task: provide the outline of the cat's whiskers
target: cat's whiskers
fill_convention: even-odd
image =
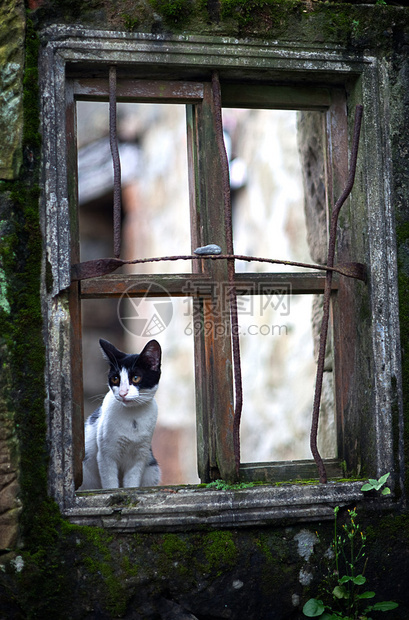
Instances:
[[[89,397],[89,402],[102,402],[106,394],[104,393],[105,394],[101,394],[93,396],[94,397]]]
[[[125,404],[135,403],[136,404],[143,404],[147,403],[151,401],[153,397],[153,395],[149,393],[139,393],[139,394],[132,397],[128,396],[123,400],[121,399],[117,399],[121,402]]]

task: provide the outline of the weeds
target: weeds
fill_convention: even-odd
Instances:
[[[376,592],[362,588],[367,580],[364,574],[368,559],[365,555],[366,536],[357,521],[357,514],[356,509],[348,510],[349,522],[339,528],[337,520],[339,507],[335,507],[334,536],[333,544],[334,570],[328,581],[322,588],[323,598],[327,598],[332,601],[326,605],[321,599],[312,598],[308,600],[303,609],[304,615],[310,618],[314,617],[323,620],[371,620],[369,614],[373,611],[391,611],[399,605],[392,601],[385,601],[367,605],[368,602],[376,596]],[[379,488],[383,486],[388,476],[387,475],[378,481],[373,481]]]

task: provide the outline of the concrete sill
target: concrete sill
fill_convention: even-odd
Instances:
[[[77,524],[104,527],[111,530],[128,531],[186,530],[207,527],[216,528],[274,524],[285,522],[313,521],[332,518],[334,506],[354,505],[365,498],[365,494],[360,490],[364,482],[330,482],[325,485],[315,484],[297,484],[265,485],[235,490],[217,490],[203,486],[160,487],[153,489],[117,489],[110,491],[80,492],[76,494],[73,505],[63,512],[71,522]],[[377,506],[380,501],[385,508],[392,503],[392,496],[380,497],[376,499]]]

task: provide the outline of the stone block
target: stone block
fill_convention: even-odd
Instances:
[[[0,5],[0,142],[2,146],[0,153],[0,179],[13,179],[17,177],[22,159],[23,104],[24,43],[25,37],[25,19],[24,2],[20,0],[4,0]]]

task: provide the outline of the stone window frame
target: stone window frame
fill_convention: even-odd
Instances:
[[[384,64],[374,56],[355,57],[336,47],[306,50],[297,44],[280,46],[277,42],[247,41],[215,37],[169,36],[86,30],[78,27],[51,26],[43,31],[40,59],[43,147],[43,171],[42,224],[45,243],[42,293],[47,361],[45,372],[47,391],[46,408],[50,456],[49,492],[72,522],[124,529],[187,528],[205,523],[216,526],[242,525],[273,522],[277,519],[297,520],[332,517],[333,506],[363,500],[360,481],[331,482],[325,485],[292,484],[287,486],[265,485],[249,489],[217,491],[199,486],[149,490],[128,489],[111,492],[75,493],[75,435],[82,423],[81,404],[75,401],[75,373],[71,359],[80,359],[77,339],[72,337],[77,309],[69,293],[71,244],[69,198],[72,181],[67,174],[70,161],[70,125],[66,119],[66,68],[80,72],[105,68],[112,64],[151,66],[185,72],[186,77],[214,66],[234,80],[246,79],[291,85],[342,88],[346,92],[348,109],[346,134],[339,136],[339,144],[330,144],[336,162],[336,149],[348,142],[353,120],[354,103],[364,103],[364,116],[357,178],[351,199],[341,220],[342,233],[337,257],[362,262],[368,266],[368,284],[363,292],[361,283],[351,282],[339,286],[334,312],[339,314],[337,339],[343,338],[343,329],[353,327],[345,350],[358,376],[353,376],[344,363],[338,391],[342,400],[342,418],[344,453],[356,475],[378,476],[391,471],[392,496],[381,499],[385,505],[395,500],[402,488],[402,413],[396,255],[390,188],[392,182],[388,130],[389,122],[387,73]]]

